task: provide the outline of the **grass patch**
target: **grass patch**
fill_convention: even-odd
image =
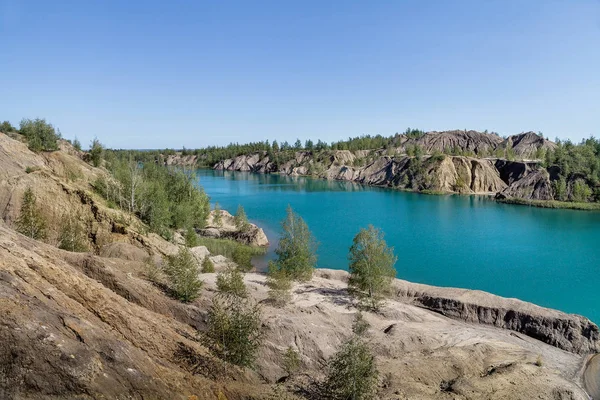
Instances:
[[[266,248],[246,245],[229,239],[223,239],[204,237],[198,237],[198,246],[205,246],[212,255],[221,255],[226,257],[232,259],[241,252],[248,253],[252,256],[261,255],[265,254],[267,250]]]
[[[513,198],[508,199],[497,199],[498,202],[507,204],[524,205],[538,207],[542,208],[561,209],[584,210],[589,211],[593,211],[600,210],[600,203],[590,203],[570,202],[566,202],[551,200],[532,200]]]

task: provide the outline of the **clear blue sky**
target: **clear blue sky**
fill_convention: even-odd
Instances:
[[[0,118],[17,124],[22,117],[43,117],[59,127],[66,138],[78,137],[85,145],[95,136],[112,148],[198,147],[235,141],[315,139],[330,141],[363,134],[392,134],[409,126],[429,130],[464,129],[492,130],[506,135],[532,130],[575,140],[600,132],[600,2],[596,0],[521,0],[293,1],[91,1],[59,1],[0,0]]]

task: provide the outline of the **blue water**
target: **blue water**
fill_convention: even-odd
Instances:
[[[346,182],[326,181],[307,178],[205,170],[198,170],[199,182],[211,198],[232,213],[242,203],[251,221],[262,227],[272,243],[266,258],[272,257],[280,227],[288,203],[304,218],[320,244],[318,268],[346,269],[348,249],[359,228],[372,224],[384,231],[388,245],[393,246],[398,259],[396,266],[399,278],[431,285],[478,289],[507,297],[513,297],[567,312],[581,314],[600,324],[600,212],[555,210],[500,204],[482,196],[432,196],[364,186]]]

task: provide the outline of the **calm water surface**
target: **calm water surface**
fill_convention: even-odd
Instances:
[[[394,246],[398,259],[396,266],[399,278],[432,285],[479,289],[507,297],[514,297],[545,306],[583,315],[600,324],[600,212],[553,210],[499,204],[485,197],[473,196],[432,196],[368,187],[351,183],[246,173],[198,170],[199,181],[212,200],[233,214],[239,203],[243,205],[251,221],[263,227],[271,243],[269,253],[259,262],[262,266],[272,255],[288,203],[304,218],[320,244],[318,268],[347,269],[347,255],[354,236],[360,228],[371,224],[384,230],[388,244]]]

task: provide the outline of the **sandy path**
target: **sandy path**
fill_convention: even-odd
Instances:
[[[584,385],[586,390],[591,397],[595,400],[600,400],[600,355],[594,355],[590,360],[584,372]]]

